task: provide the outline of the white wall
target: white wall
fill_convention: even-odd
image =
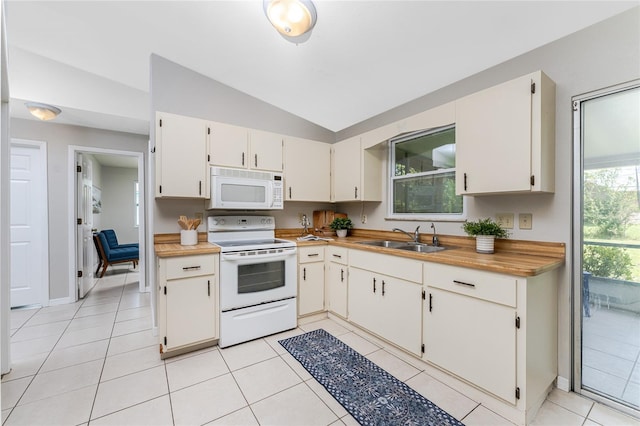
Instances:
[[[142,152],[146,156],[148,141],[147,136],[74,126],[64,125],[53,122],[44,122],[12,118],[10,132],[12,138],[39,140],[47,142],[48,187],[49,203],[48,207],[49,225],[49,267],[50,299],[60,299],[69,297],[69,264],[73,261],[74,254],[68,252],[69,243],[68,238],[74,212],[68,211],[69,184],[68,159],[70,145],[118,150],[134,152]]]
[[[106,229],[115,229],[119,243],[132,243],[139,242],[138,232],[138,228],[135,224],[135,211],[134,184],[138,178],[138,172],[137,168],[108,167],[102,166],[102,213],[95,216],[100,216],[100,225],[99,230]]]

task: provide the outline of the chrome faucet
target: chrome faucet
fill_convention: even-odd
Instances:
[[[401,229],[397,228],[393,228],[392,231],[397,232],[401,232],[405,234],[411,238],[415,243],[419,243],[419,230],[420,226],[418,226],[415,230],[414,234],[413,235]]]
[[[433,222],[431,224],[431,228],[433,229],[433,233],[432,242],[433,246],[439,246],[439,240],[437,235],[435,226]]]

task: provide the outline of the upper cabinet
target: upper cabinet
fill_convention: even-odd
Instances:
[[[382,201],[382,160],[384,148],[380,145],[373,146],[367,149],[363,149],[360,136],[341,141],[332,145],[333,168],[332,179],[333,192],[331,201],[337,202],[354,201]]]
[[[257,170],[282,171],[282,161],[283,143],[281,135],[262,131],[252,130],[242,127],[219,123],[211,123],[211,130],[209,152],[209,162],[214,165],[226,167],[247,168]]]
[[[555,83],[539,71],[464,97],[456,102],[456,193],[464,195],[540,192],[553,192],[555,179]]]
[[[161,112],[157,112],[155,142],[156,197],[179,198],[209,198],[209,183],[207,165],[207,152],[209,123],[205,120]],[[185,173],[186,169],[190,173]]]
[[[330,171],[331,167],[330,154],[330,144],[321,142],[292,137],[286,137],[284,141],[284,165],[285,201],[307,201],[330,202]]]

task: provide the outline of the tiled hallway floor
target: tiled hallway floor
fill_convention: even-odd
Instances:
[[[302,325],[294,330],[224,349],[215,347],[160,361],[157,339],[151,332],[150,295],[138,293],[137,272],[116,267],[111,274],[100,280],[85,299],[74,304],[35,309],[14,310],[11,314],[13,371],[2,378],[2,419],[4,425],[204,425],[355,425],[354,419],[276,342],[280,339],[322,327],[409,385],[467,425],[511,425],[507,421],[479,404],[426,374],[420,362],[401,355],[359,331],[349,329],[328,318]],[[578,395],[554,390],[545,402],[533,423],[540,425],[640,425],[638,421]]]

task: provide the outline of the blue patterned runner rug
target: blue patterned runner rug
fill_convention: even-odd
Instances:
[[[430,401],[324,330],[320,329],[279,341],[282,346],[297,359],[312,376],[362,425],[401,425],[405,426],[422,425],[460,425],[464,425]]]

